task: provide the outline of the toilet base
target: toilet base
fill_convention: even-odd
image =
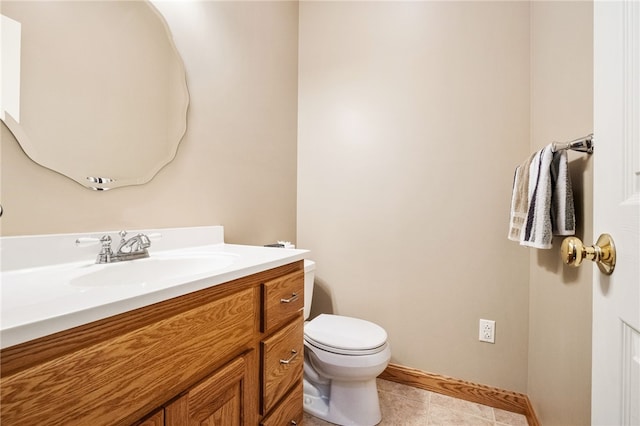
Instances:
[[[330,385],[315,384],[304,378],[304,411],[323,420],[342,426],[375,426],[381,421],[381,414],[376,382],[375,378],[365,381],[345,381],[331,380]]]

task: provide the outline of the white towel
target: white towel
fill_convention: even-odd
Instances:
[[[523,231],[527,218],[529,206],[529,185],[530,173],[529,175],[530,166],[539,153],[535,153],[525,160],[521,165],[516,168],[514,178],[512,195],[510,217],[510,224],[508,237],[510,240],[520,242],[524,233]]]
[[[568,169],[567,155],[565,150],[554,153],[551,144],[535,153],[516,169],[514,181],[511,208],[510,226],[508,238],[526,246],[543,249],[551,248],[553,235],[573,235],[575,231],[575,217],[571,184]]]

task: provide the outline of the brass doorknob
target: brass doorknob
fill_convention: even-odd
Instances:
[[[616,252],[614,242],[609,234],[601,234],[594,246],[584,246],[581,240],[576,237],[568,237],[563,240],[561,247],[561,257],[564,263],[574,267],[578,267],[584,259],[595,261],[601,272],[609,276],[614,271],[616,260]]]

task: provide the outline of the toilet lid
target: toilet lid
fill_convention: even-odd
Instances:
[[[346,351],[368,351],[383,346],[387,340],[387,334],[385,330],[376,324],[365,320],[343,316],[322,314],[305,324],[304,331],[305,339],[310,343],[320,347],[325,347],[329,350]]]

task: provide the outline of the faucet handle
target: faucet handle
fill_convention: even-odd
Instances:
[[[143,235],[147,237],[148,239],[153,241],[158,240],[162,238],[162,234],[158,232],[154,233],[144,234],[137,234],[139,235]],[[128,231],[122,230],[118,233],[122,240],[124,240],[126,236],[127,234],[128,236]]]
[[[95,245],[101,242],[101,238],[91,237],[80,237],[75,240],[75,245],[78,247],[85,247],[93,245]]]
[[[106,263],[110,262],[113,255],[111,248],[111,244],[112,240],[110,236],[105,235],[100,238],[90,237],[81,237],[76,239],[75,243],[77,247],[84,247],[101,243],[101,250],[97,257],[96,263]]]
[[[75,244],[78,247],[85,247],[99,243],[105,248],[110,247],[112,239],[107,235],[105,235],[100,238],[92,237],[81,237],[76,239]]]

